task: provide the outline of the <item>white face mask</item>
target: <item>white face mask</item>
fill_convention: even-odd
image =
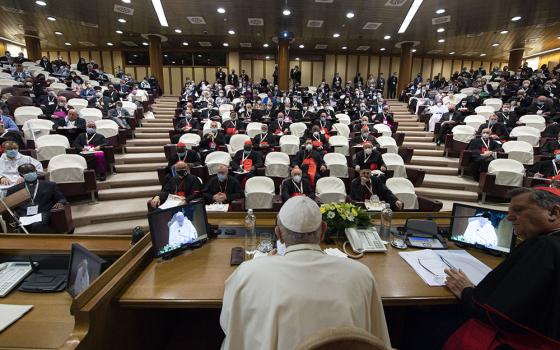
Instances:
[[[311,151],[313,147],[311,144],[307,144],[305,147],[305,148],[307,151]]]
[[[301,175],[294,175],[293,178],[294,182],[299,183],[300,183],[301,179]]]
[[[366,155],[370,155],[372,152],[372,148],[366,148],[365,147],[364,152]]]

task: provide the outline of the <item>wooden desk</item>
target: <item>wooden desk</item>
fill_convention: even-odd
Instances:
[[[170,260],[161,262],[151,260],[146,267],[124,292],[118,300],[119,305],[127,307],[162,308],[217,308],[221,307],[225,281],[236,268],[229,265],[231,247],[243,246],[243,240],[238,238],[214,239],[199,249],[186,252]],[[383,302],[385,306],[427,305],[455,303],[457,299],[444,287],[429,287],[398,254],[398,250],[389,247],[388,253],[369,253],[358,261],[368,266],[375,277]],[[471,249],[470,253],[493,268],[502,260]]]

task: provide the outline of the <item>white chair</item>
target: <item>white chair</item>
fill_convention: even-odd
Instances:
[[[289,156],[285,153],[281,152],[271,152],[266,155],[265,160],[265,176],[280,177],[285,178],[290,176],[290,169],[289,171],[290,164],[290,160]]]
[[[186,133],[181,136],[178,142],[183,143],[188,147],[188,146],[193,147],[198,147],[200,143],[202,137],[198,134],[192,133]]]
[[[533,146],[533,147],[537,147],[541,138],[541,134],[539,130],[533,127],[529,126],[520,126],[513,128],[510,134],[511,137],[516,137],[518,141],[523,141],[527,142]]]
[[[231,111],[227,110],[226,111],[222,111],[221,114],[220,113],[222,123],[224,123],[229,120],[231,120]]]
[[[386,184],[387,188],[392,191],[395,196],[404,204],[403,209],[410,209],[415,210],[419,209],[419,205],[417,196],[413,184],[407,179],[399,177],[395,177],[387,179]]]
[[[13,86],[19,84],[18,82],[12,79],[0,79],[0,89]]]
[[[103,115],[102,114],[101,110],[100,110],[96,108],[81,108],[79,112],[79,117],[83,119],[87,122],[92,121],[96,122],[94,121],[102,120]]]
[[[229,142],[226,146],[227,146],[228,153],[233,157],[237,151],[243,149],[245,141],[251,141],[249,135],[243,134],[235,134],[237,135],[232,135]]]
[[[525,173],[525,169],[522,163],[516,160],[510,159],[495,159],[489,163],[488,169],[488,173],[496,175],[495,185],[511,186],[520,187],[523,185],[523,178]]]
[[[404,161],[400,155],[396,153],[383,153],[382,156],[383,162],[388,170],[393,171],[393,177],[398,177],[407,178],[406,169]]]
[[[224,86],[224,90],[226,90],[226,94],[229,90],[236,88],[232,85],[229,84]]]
[[[43,112],[39,107],[31,106],[22,106],[17,108],[14,112],[14,115],[15,121],[18,126],[22,125],[28,120],[37,119],[39,115],[43,114]]]
[[[475,108],[475,112],[477,115],[481,115],[484,116],[487,120],[490,115],[494,114],[494,110],[495,111],[493,106],[479,106]]]
[[[248,209],[273,209],[273,201],[275,194],[275,185],[273,180],[265,176],[255,176],[247,180],[245,184],[245,207]]]
[[[99,86],[100,85],[98,81],[93,80],[89,80],[90,85],[93,87]]]
[[[109,73],[105,73],[105,75],[109,80],[115,78],[115,77],[114,75]]]
[[[116,78],[114,77],[109,79],[112,84],[120,84],[120,78]]]
[[[348,163],[346,158],[343,154],[337,153],[326,153],[323,159],[327,168],[330,172],[330,176],[342,178],[348,178]]]
[[[69,100],[68,101],[68,105],[73,107],[75,110],[79,112],[81,109],[86,108],[87,108],[88,105],[88,101],[84,99],[78,98],[73,98]]]
[[[251,139],[260,134],[261,134],[261,129],[263,124],[259,122],[251,122],[247,124],[246,131],[247,134]]]
[[[502,108],[503,103],[501,99],[497,98],[489,98],[485,100],[483,102],[485,106],[489,106],[493,107],[494,111],[497,111]]]
[[[498,88],[499,88],[499,84],[501,83],[495,81],[493,82],[488,82],[489,86],[490,84],[494,90]]]
[[[97,133],[102,135],[106,138],[108,138],[118,136],[119,130],[118,124],[115,121],[108,119],[104,120],[96,120],[95,123],[96,127],[96,131]]]
[[[466,143],[468,143],[473,139],[474,139],[476,131],[472,126],[466,125],[457,125],[452,129],[453,139],[455,141]]]
[[[35,140],[35,145],[37,152],[37,160],[42,161],[50,160],[54,156],[62,154],[66,154],[66,149],[70,147],[70,145],[67,137],[61,135],[55,134],[50,135],[45,135],[40,137]]]
[[[470,87],[472,88],[464,88],[460,90],[461,93],[466,95],[469,96],[473,95],[474,93],[474,88]]]
[[[351,119],[347,114],[340,113],[335,115],[335,116],[338,120],[338,122],[346,125],[350,125],[351,123]]]
[[[398,152],[398,147],[395,139],[391,137],[387,136],[381,136],[376,139],[378,143],[380,148],[385,148],[387,149],[387,153],[393,153],[397,154]]]
[[[134,102],[126,101],[122,101],[122,108],[128,111],[131,117],[135,115],[135,112],[138,107]]]
[[[387,136],[391,137],[392,136],[392,132],[391,128],[387,125],[383,124],[376,124],[373,126],[377,133],[379,133],[383,136]]]
[[[239,98],[234,98],[231,102],[234,106],[240,102],[242,100]]]
[[[65,91],[68,87],[66,84],[57,82],[52,84],[49,87],[53,89],[57,95],[60,91]]]
[[[74,154],[60,154],[51,158],[49,162],[48,168],[49,180],[58,183],[56,184],[67,183],[80,183],[84,182],[84,170],[87,170],[87,164],[85,158],[80,155]]]
[[[0,79],[14,80],[13,79],[12,77],[11,74],[4,72],[0,72]]]
[[[303,137],[307,128],[306,124],[302,122],[296,122],[289,125],[290,132],[291,134],[300,138]]]
[[[540,115],[531,115],[527,114],[519,118],[519,121],[527,126],[535,128],[541,132],[545,130],[546,126],[546,122],[545,118]]]
[[[279,141],[281,152],[285,153],[288,155],[294,155],[299,151],[300,147],[300,140],[297,136],[293,135],[282,135]]]
[[[345,156],[349,155],[349,142],[347,137],[336,135],[329,137],[329,145],[334,148],[334,153],[339,153]]]
[[[24,138],[27,140],[35,140],[40,137],[45,135],[49,135],[53,127],[54,123],[50,120],[38,119],[30,119],[23,123],[22,129],[24,134]]]
[[[349,126],[342,123],[334,123],[331,129],[337,131],[337,134],[346,138],[349,138],[350,133],[350,129]]]
[[[510,141],[503,143],[502,148],[507,155],[508,153],[508,159],[513,159],[518,161],[526,165],[532,165],[534,161],[534,151],[532,145],[525,141]]]
[[[463,93],[458,93],[456,94],[455,94],[451,97],[450,97],[449,101],[450,103],[455,105],[457,104],[463,99],[467,97],[467,95]]]
[[[312,94],[315,94],[317,90],[317,87],[313,86],[309,86],[308,88],[308,92]]]
[[[41,70],[34,70],[32,73],[33,77],[37,77],[39,74],[43,74],[45,77],[49,77],[50,75],[51,74],[47,71]]]
[[[346,202],[346,191],[345,186],[343,180],[336,177],[329,176],[318,179],[316,183],[316,195],[322,203],[331,203]]]
[[[476,114],[478,115],[470,115],[466,117],[465,116],[464,122],[467,126],[471,127],[476,130],[478,130],[480,126],[481,125],[485,123],[487,119],[487,117],[480,115]]]
[[[234,106],[230,104],[221,104],[219,108],[219,115],[221,115],[224,113],[222,112],[228,111],[228,112],[233,110],[234,108]]]
[[[266,93],[260,93],[259,92],[258,97],[262,100],[268,96]]]
[[[220,151],[215,151],[210,153],[206,156],[205,163],[207,167],[209,175],[213,175],[217,173],[217,167],[220,165],[226,165],[228,168],[232,159],[230,155],[226,152]]]
[[[213,121],[207,121],[203,126],[203,135],[204,135],[210,132],[211,130],[210,126],[212,122]],[[221,124],[220,122],[216,122],[218,130],[219,129],[221,128]]]

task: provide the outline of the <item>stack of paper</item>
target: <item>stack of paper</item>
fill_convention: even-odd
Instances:
[[[445,269],[453,268],[462,270],[466,274],[470,281],[477,285],[491,270],[490,268],[464,250],[433,250],[428,249],[410,252],[400,252],[399,254],[414,270],[429,286],[441,286],[445,285],[446,278]]]
[[[0,304],[0,332],[1,332],[24,315],[26,313],[34,306],[32,305],[18,305]]]
[[[328,255],[335,256],[335,257],[348,258],[348,255],[344,253],[340,250],[337,248],[327,248],[323,251]]]
[[[229,204],[225,204],[213,203],[215,204],[206,205],[206,211],[209,212],[227,212],[229,208]]]

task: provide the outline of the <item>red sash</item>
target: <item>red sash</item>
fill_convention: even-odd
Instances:
[[[312,140],[312,145],[315,147],[320,147],[324,144],[321,141],[315,140],[313,142]]]
[[[238,133],[237,129],[235,128],[227,128],[226,130],[226,134],[229,135],[233,135]]]
[[[298,196],[304,196],[304,194],[299,192],[295,192],[291,194],[291,197]]]
[[[481,152],[482,154],[486,152],[487,151],[489,150],[485,147],[482,147]]]
[[[246,172],[249,172],[251,169],[253,165],[253,163],[252,159],[248,158],[244,160],[241,160],[240,165]]]
[[[217,145],[215,142],[211,141],[209,143],[209,148],[212,149],[216,149]]]
[[[322,130],[320,131],[324,131],[325,134],[324,134],[327,141],[328,141],[330,137],[329,130],[325,127],[324,127],[320,129]]]
[[[185,192],[183,191],[178,191],[176,194],[177,196],[186,197]]]
[[[371,163],[370,166],[370,170],[377,170],[378,168],[378,164],[376,163]]]
[[[314,161],[313,158],[309,157],[310,158],[306,158],[303,162],[302,165],[308,165],[308,174],[310,178],[310,183],[313,188],[314,186],[317,169],[317,166]]]

